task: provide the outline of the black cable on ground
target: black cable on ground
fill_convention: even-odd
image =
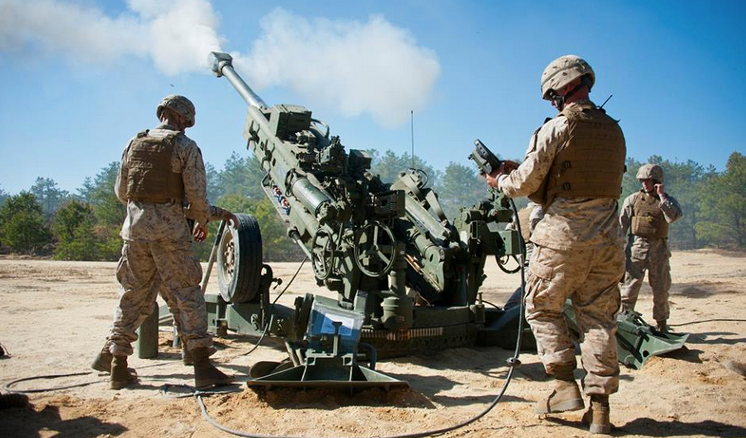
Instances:
[[[50,380],[60,378],[99,374],[97,371],[89,371],[87,372],[83,372],[34,376],[18,379],[5,383],[2,388],[8,392],[23,394],[28,393],[40,393],[86,386],[98,383],[101,381],[100,380],[85,382],[57,387],[23,390],[11,388],[12,386],[22,382],[37,380]],[[154,363],[156,364],[147,365],[137,368],[139,369],[157,367],[165,365],[167,363]]]
[[[161,395],[167,398],[173,398],[177,399],[182,398],[190,398],[199,395],[221,395],[242,392],[242,389],[225,389],[203,390],[198,390],[188,385],[178,384],[177,385],[171,384],[163,384],[159,391]],[[180,394],[170,395],[168,390],[171,388],[184,388],[189,390],[189,392]]]
[[[685,323],[673,324],[669,324],[670,327],[679,327],[696,324],[711,322],[746,322],[746,319],[719,318],[714,318],[716,319],[697,320]]]
[[[14,380],[3,385],[3,389],[8,392],[15,393],[25,394],[46,392],[71,388],[87,386],[92,384],[99,383],[99,380],[95,381],[50,388],[33,389],[21,390],[12,388],[12,386],[22,382],[43,379],[50,379],[79,376],[93,374],[93,372],[77,372],[79,373],[57,374],[27,377]]]
[[[520,263],[522,297],[520,304],[518,327],[518,332],[516,340],[516,345],[513,356],[508,360],[509,370],[505,378],[505,383],[496,397],[483,411],[473,417],[452,426],[420,432],[388,436],[378,438],[422,438],[447,433],[462,428],[479,420],[492,410],[501,400],[511,382],[514,370],[522,364],[519,360],[523,329],[523,317],[525,302],[525,272],[524,263]],[[222,425],[212,418],[209,414],[203,400],[205,393],[195,392],[194,395],[200,407],[203,417],[212,425],[220,430],[233,435],[248,438],[317,438],[308,436],[300,437],[296,436],[253,434],[228,428]],[[516,219],[519,236],[522,236],[520,224],[516,207],[511,198],[510,203]],[[522,237],[519,237],[522,257],[525,261],[525,243]]]

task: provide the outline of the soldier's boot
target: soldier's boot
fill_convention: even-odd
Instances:
[[[194,362],[194,373],[195,387],[198,389],[204,389],[213,386],[218,386],[231,384],[234,380],[232,377],[225,374],[213,366],[209,360],[210,350],[205,347],[193,348],[191,352]]]
[[[106,345],[98,354],[92,363],[91,366],[92,369],[102,372],[110,373],[113,356],[108,349]]]
[[[182,361],[185,366],[194,365],[194,359],[191,352],[182,344]],[[216,352],[217,352],[217,349],[213,346],[208,349],[208,355],[210,356]]]
[[[657,323],[656,328],[657,331],[662,333],[666,333],[670,330],[669,329],[666,319],[661,320],[657,320],[656,323]]]
[[[127,368],[127,356],[114,355],[111,364],[111,368],[110,385],[111,389],[121,389],[137,381],[137,377],[135,371]]]
[[[569,366],[565,366],[556,370],[554,375],[555,379],[555,387],[551,393],[545,398],[536,402],[535,412],[541,414],[556,413],[580,410],[584,408],[584,402],[579,388],[573,377],[574,367]]]
[[[582,418],[582,423],[590,426],[589,431],[593,434],[610,434],[611,430],[610,415],[610,408],[607,395],[591,395],[591,406],[584,414]]]

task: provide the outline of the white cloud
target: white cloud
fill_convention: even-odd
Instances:
[[[440,73],[440,67],[434,51],[418,45],[408,30],[394,26],[381,16],[371,16],[366,22],[305,18],[277,8],[261,20],[262,33],[245,56],[234,52],[237,69],[254,88],[261,90],[270,86],[287,86],[306,99],[309,107],[320,105],[337,108],[342,114],[352,117],[366,113],[383,125],[391,126],[406,121],[410,110],[423,109]],[[132,56],[151,60],[157,69],[167,75],[209,71],[207,53],[219,49],[224,41],[218,32],[219,18],[208,0],[174,0],[167,2],[148,0],[127,0],[128,9],[117,16],[110,16],[96,6],[52,0],[0,0],[0,51],[23,57],[25,51],[41,50],[78,61],[101,64]]]
[[[0,0],[0,50],[21,52],[38,48],[51,53],[64,55],[72,59],[90,62],[104,63],[118,60],[125,56],[133,56],[152,59],[157,69],[168,75],[205,70],[207,66],[207,52],[220,48],[220,39],[217,34],[218,18],[207,0],[174,0],[172,8],[166,9],[160,6],[165,2],[131,0],[128,4],[130,9],[119,16],[112,17],[95,7],[55,0]]]
[[[406,121],[410,111],[423,108],[440,73],[440,68],[436,55],[432,50],[418,46],[408,31],[394,26],[381,16],[371,16],[367,22],[351,21],[333,21],[321,18],[312,20],[278,9],[262,19],[263,33],[246,56],[236,59],[236,68],[248,75],[247,79],[259,89],[272,85],[286,85],[315,102],[320,102],[327,106],[335,106],[345,115],[356,116],[362,113],[369,113],[380,123],[390,126]]]

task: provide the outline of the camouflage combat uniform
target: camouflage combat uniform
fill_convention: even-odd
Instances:
[[[622,304],[624,308],[634,310],[638,295],[647,269],[648,280],[653,292],[653,318],[657,321],[664,321],[668,319],[669,315],[668,293],[671,285],[670,267],[669,263],[670,253],[667,242],[667,229],[664,237],[645,237],[636,235],[630,232],[630,240],[627,246],[626,270],[621,288]],[[672,223],[682,217],[683,213],[677,201],[672,197],[666,194],[666,202],[661,202],[657,195],[653,196],[647,195],[641,191],[632,194],[625,199],[619,220],[622,228],[622,235],[626,236],[631,224],[632,218],[636,215],[635,206],[640,197],[655,198],[650,201],[657,204],[663,217],[667,223]]]
[[[181,132],[175,136],[174,148],[171,157],[171,172],[180,174],[183,181],[184,195],[189,204],[185,209],[183,201],[151,203],[127,199],[128,159],[132,140],[124,151],[116,182],[115,191],[119,200],[127,205],[127,215],[120,234],[124,241],[121,258],[117,267],[116,276],[121,286],[113,323],[107,342],[108,350],[115,355],[129,355],[133,353],[131,343],[137,339],[136,330],[149,315],[160,291],[172,312],[188,351],[200,347],[210,348],[213,342],[207,332],[207,317],[204,298],[199,285],[202,275],[202,269],[191,247],[192,235],[186,219],[192,219],[201,224],[206,224],[209,219],[222,219],[227,212],[217,207],[210,206],[206,198],[206,175],[201,152],[195,143]],[[161,138],[176,132],[169,125],[161,125],[146,134],[151,137]]]
[[[553,374],[558,367],[575,367],[576,362],[574,348],[562,310],[566,300],[571,297],[581,335],[582,364],[587,373],[582,383],[587,395],[607,395],[618,391],[619,364],[617,360],[616,325],[615,316],[620,304],[618,283],[623,275],[624,253],[619,231],[617,199],[608,198],[564,198],[559,195],[544,210],[544,216],[536,225],[531,237],[534,248],[530,263],[527,283],[526,316],[537,342],[539,355],[548,374]],[[527,196],[537,192],[545,183],[556,156],[570,137],[570,125],[566,117],[556,117],[543,125],[532,138],[524,160],[520,167],[508,175],[499,175],[498,186],[509,197]],[[593,105],[588,99],[567,104],[566,111],[575,105]]]
[[[544,218],[544,210],[542,205],[531,202],[530,201],[526,208],[530,208],[530,212],[528,216],[528,224],[522,224],[522,227],[528,227],[528,232],[523,232],[526,245],[526,263],[527,265],[533,255],[534,245],[531,241],[531,236],[539,222]]]

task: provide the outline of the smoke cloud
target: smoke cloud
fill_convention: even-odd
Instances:
[[[440,67],[434,51],[419,46],[408,31],[394,26],[381,16],[372,16],[365,22],[305,18],[277,8],[260,21],[262,33],[246,53],[232,52],[236,68],[257,91],[273,86],[288,87],[308,101],[308,106],[322,105],[335,108],[342,114],[352,117],[367,113],[384,126],[392,126],[406,121],[410,111],[423,108],[440,73]],[[100,64],[112,63],[127,57],[147,58],[162,74],[173,75],[198,72],[209,73],[207,54],[225,45],[225,39],[219,35],[219,17],[208,0],[174,0],[170,2],[147,0],[128,0],[126,10],[115,17],[88,3],[72,3],[59,0],[0,0],[0,51],[21,57],[24,51],[45,52],[72,60]]]
[[[259,87],[274,85],[286,85],[315,102],[336,106],[344,115],[355,116],[366,112],[385,125],[393,125],[407,120],[410,110],[423,108],[441,70],[434,51],[419,47],[408,32],[394,26],[380,16],[373,16],[365,23],[354,21],[333,21],[322,18],[311,20],[277,9],[260,21],[264,33],[253,45],[246,57],[237,59],[236,67],[249,75],[248,79]]]
[[[113,18],[95,7],[56,0],[0,0],[0,50],[6,51],[41,50],[51,53],[65,56],[78,61],[104,63],[116,61],[127,55],[151,59],[157,69],[167,75],[203,71],[207,68],[207,53],[212,50],[219,50],[221,41],[216,30],[219,21],[209,2],[205,0],[179,0],[172,3],[174,7],[167,9],[163,7],[168,2],[157,2],[146,0],[131,0],[127,3],[129,10]]]

